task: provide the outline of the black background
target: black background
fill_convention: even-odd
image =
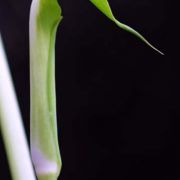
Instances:
[[[165,53],[165,56],[161,56],[130,34],[119,29],[103,15],[87,0],[61,0],[64,18],[58,30],[56,46],[56,75],[57,89],[58,127],[63,167],[60,180],[106,180],[115,179],[119,180],[134,179],[152,180],[157,179],[169,180],[179,179],[179,156],[180,152],[178,134],[180,114],[179,108],[180,96],[180,85],[179,59],[177,55],[179,50],[178,39],[178,7],[175,1],[161,0],[109,0],[115,15],[118,19],[140,31],[148,40]],[[15,1],[11,0],[0,0],[0,28],[3,38],[14,82],[28,137],[29,137],[29,80],[28,23],[30,4],[30,0]],[[0,140],[0,179],[10,179],[9,171],[2,140]]]

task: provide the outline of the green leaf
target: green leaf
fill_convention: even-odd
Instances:
[[[156,48],[145,39],[142,35],[132,28],[118,21],[114,16],[111,9],[109,4],[107,0],[90,0],[99,10],[111,20],[118,26],[126,31],[131,33],[140,39],[149,46],[156,51],[162,55],[164,55],[163,53]]]
[[[30,131],[31,139],[31,150],[32,158],[38,179],[57,179],[60,172],[61,166],[61,161],[58,142],[57,126],[56,117],[56,104],[55,81],[55,41],[57,28],[62,18],[61,13],[61,9],[57,1],[58,0],[33,0],[31,7],[30,16],[30,27],[29,31],[30,33],[30,79],[31,95],[31,127]]]

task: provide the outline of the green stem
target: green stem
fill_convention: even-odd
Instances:
[[[58,142],[58,138],[56,116],[56,104],[55,81],[55,41],[57,28],[62,18],[61,15],[61,10],[59,5],[56,0],[33,0],[31,8],[30,17],[30,65],[31,107],[31,152],[34,165],[38,179],[42,179],[44,180],[48,179],[52,180],[56,179],[59,175],[61,168],[61,160]]]

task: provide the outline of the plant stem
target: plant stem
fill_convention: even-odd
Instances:
[[[61,160],[58,142],[58,137],[56,117],[56,104],[55,81],[55,40],[57,27],[62,18],[61,15],[61,10],[57,0],[33,0],[32,2],[30,14],[30,75],[31,97],[31,153],[35,169],[39,180],[54,180],[58,178],[61,168]]]
[[[7,62],[1,38],[1,34],[0,36],[0,127],[4,141],[5,146],[11,171],[12,177],[15,180],[24,180],[26,179],[31,180],[35,180],[35,178],[31,161],[28,147],[24,130],[22,123],[22,120],[14,89],[13,84]]]

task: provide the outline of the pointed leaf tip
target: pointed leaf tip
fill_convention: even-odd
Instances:
[[[101,12],[116,24],[117,26],[126,31],[129,32],[134,35],[141,40],[146,44],[157,52],[162,55],[164,55],[164,53],[163,53],[156,48],[150,43],[138,32],[132,28],[122,23],[115,18],[113,14],[110,6],[108,0],[90,0]]]

